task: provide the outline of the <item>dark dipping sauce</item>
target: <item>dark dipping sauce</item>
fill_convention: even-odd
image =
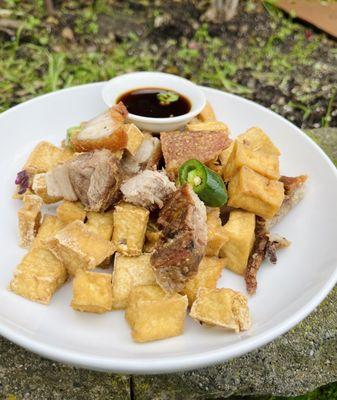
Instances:
[[[191,108],[191,103],[187,98],[177,92],[168,89],[158,88],[140,88],[125,93],[118,98],[117,102],[122,101],[126,107],[129,113],[141,116],[155,118],[166,118],[179,116],[188,113]]]

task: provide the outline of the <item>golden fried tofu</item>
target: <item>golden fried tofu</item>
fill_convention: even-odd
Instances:
[[[137,126],[132,123],[130,124],[125,124],[124,127],[125,132],[126,130],[127,138],[127,143],[126,148],[130,153],[130,154],[134,156],[137,152],[144,139],[144,135]]]
[[[18,216],[19,236],[20,240],[19,243],[21,247],[28,248],[31,246],[40,226],[41,216],[41,208],[43,203],[42,199],[38,195],[24,195],[23,200],[23,207],[18,210]]]
[[[228,240],[227,234],[222,225],[220,217],[220,208],[207,208],[207,226],[208,230],[207,237],[207,245],[205,254],[208,256],[214,256],[218,257],[220,253],[221,248],[225,245]]]
[[[157,243],[159,240],[161,235],[161,231],[152,223],[150,222],[147,226],[146,232],[145,235],[144,252],[149,253],[153,252],[155,248]]]
[[[87,220],[86,225],[90,231],[100,236],[106,240],[111,240],[112,236],[113,228],[113,211],[104,212],[100,213],[96,212],[91,212],[87,212]]]
[[[204,257],[201,262],[199,266],[197,274],[192,278],[188,281],[184,289],[181,294],[187,295],[190,307],[196,298],[198,289],[202,287],[207,288],[215,288],[220,277],[223,269],[225,265],[225,260],[215,257]]]
[[[227,205],[231,207],[244,209],[253,213],[265,219],[271,219],[278,211],[284,199],[284,190],[283,183],[279,181],[269,179],[261,175],[249,168],[244,166],[239,171],[230,181],[228,187],[228,191],[229,199]]]
[[[40,247],[34,247],[22,260],[20,264],[15,269],[13,278],[11,281],[9,286],[10,290],[17,294],[30,300],[45,304],[49,303],[52,296],[55,292],[67,279],[67,272],[61,261],[58,260],[48,249]]]
[[[281,154],[279,150],[273,143],[271,140],[261,128],[256,127],[252,127],[242,134],[237,137],[237,141],[244,144],[248,147],[253,151],[260,151],[266,153],[272,154],[278,156]]]
[[[238,141],[236,141],[223,173],[226,180],[232,178],[238,171],[242,166],[246,166],[270,179],[279,179],[280,176],[279,171],[279,160],[278,156],[274,154],[266,153],[259,151],[252,151],[249,147],[242,143]]]
[[[113,254],[115,250],[115,246],[111,242],[104,239],[98,235],[90,231],[83,222],[77,220],[69,224],[53,236],[45,241],[46,245],[55,256],[62,261],[70,274],[75,275],[78,270],[84,270],[93,269],[102,263],[105,259]]]
[[[224,172],[224,171],[234,147],[235,141],[233,141],[229,146],[229,147],[224,150],[219,154],[219,158],[220,162],[223,167],[222,172],[222,176]]]
[[[71,303],[71,307],[75,310],[83,312],[102,313],[109,311],[111,311],[112,303],[111,280],[111,274],[86,271],[79,270],[73,280],[73,297]]]
[[[239,210],[235,210],[230,213],[229,221],[223,227],[227,236],[228,240],[221,250],[220,256],[226,258],[226,267],[236,273],[242,275],[245,273],[249,256],[253,246],[255,238],[255,215],[245,211]]]
[[[113,241],[116,247],[117,251],[125,255],[134,256],[140,255],[142,252],[149,215],[149,211],[142,207],[133,205],[129,203],[122,202],[115,207],[114,216]]]
[[[38,173],[40,174],[35,174],[33,178],[32,187],[33,192],[37,195],[40,196],[45,204],[50,204],[55,203],[61,200],[63,198],[59,197],[55,197],[49,196],[47,191],[46,174],[44,173]]]
[[[246,297],[240,293],[230,289],[224,288],[218,289],[200,288],[197,293],[197,297],[192,306],[190,316],[200,322],[213,326],[219,326],[237,332],[248,330],[251,326],[251,320]]]
[[[43,218],[42,222],[35,239],[33,242],[32,246],[35,247],[39,247],[44,246],[44,241],[50,238],[56,234],[59,231],[65,227],[65,224],[56,216],[48,214],[45,214]]]
[[[213,109],[210,103],[208,102],[206,102],[206,104],[202,111],[198,115],[198,119],[203,122],[216,121],[216,117]]]
[[[135,257],[124,256],[117,253],[115,256],[112,280],[112,307],[115,309],[121,309],[126,308],[130,293],[133,287],[141,285],[149,285],[156,284],[155,276],[150,263],[151,254],[145,254]]]
[[[183,334],[186,311],[188,304],[187,296],[183,296],[176,293],[172,294],[165,293],[159,286],[150,285],[148,286],[138,286],[133,288],[131,292],[125,316],[131,328],[133,339],[137,342],[147,342],[177,336]]]
[[[86,212],[83,205],[79,202],[64,201],[57,207],[56,212],[59,219],[61,221],[66,224],[70,223],[77,220],[84,222],[84,221],[86,217]]]
[[[23,168],[29,174],[45,173],[55,166],[60,162],[67,160],[67,154],[61,149],[46,141],[42,141],[36,145],[29,157]]]
[[[190,131],[223,131],[227,133],[228,135],[229,131],[229,130],[228,126],[224,123],[219,121],[209,121],[209,122],[189,123],[186,128]]]

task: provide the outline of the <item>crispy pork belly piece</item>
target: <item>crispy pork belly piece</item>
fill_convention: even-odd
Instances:
[[[126,181],[122,184],[121,189],[125,201],[150,209],[157,207],[162,208],[166,197],[176,190],[175,184],[171,182],[165,173],[161,171],[144,170]]]
[[[267,229],[271,228],[279,222],[284,216],[288,214],[291,209],[295,206],[303,199],[305,192],[305,184],[308,177],[305,175],[299,175],[301,176],[293,177],[281,176],[279,180],[284,184],[284,188],[285,196],[280,208],[276,215],[271,219],[266,221],[266,225]]]
[[[71,142],[74,149],[79,152],[88,151],[105,148],[114,151],[124,149],[127,145],[127,134],[124,128],[124,122],[128,114],[127,110],[123,103],[121,102],[96,117],[82,124],[79,132],[72,137]]]
[[[166,169],[171,176],[176,173],[181,164],[190,159],[196,159],[204,163],[214,160],[218,155],[230,145],[231,141],[228,137],[228,133],[224,130],[214,131],[196,131],[186,131],[182,132],[178,131],[170,132],[163,132],[160,134],[162,149],[166,165]]]
[[[158,162],[160,159],[162,154],[161,151],[161,144],[159,139],[147,133],[148,134],[144,134],[144,138],[141,144],[138,148],[134,155],[128,154],[122,162],[122,166],[124,173],[128,176],[132,176],[143,170],[148,169],[156,169]]]
[[[282,248],[287,247],[291,244],[288,240],[278,235],[272,234],[269,233],[266,228],[266,221],[260,217],[256,217],[255,240],[253,248],[250,256],[248,262],[245,274],[246,287],[249,294],[255,294],[257,287],[257,278],[256,280],[257,273],[262,263],[267,256],[272,264],[276,264],[277,261],[276,250]]]
[[[151,263],[155,273],[158,284],[165,290],[169,292],[183,290],[188,279],[189,279],[197,274],[199,265],[205,253],[207,242],[206,208],[189,185],[184,185],[170,195],[160,213],[158,223],[162,228],[162,234],[157,244],[154,252],[151,258]]]
[[[46,177],[47,193],[49,197],[56,198],[60,198],[69,201],[77,201],[78,199],[77,195],[74,190],[69,175],[69,162],[58,165],[50,171],[46,173]]]
[[[73,188],[78,198],[88,211],[94,211],[98,212],[107,210],[113,203],[117,199],[121,182],[120,165],[118,160],[108,149],[102,149],[80,154],[68,163],[69,177]]]

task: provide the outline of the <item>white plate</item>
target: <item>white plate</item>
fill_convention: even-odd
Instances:
[[[49,306],[35,304],[15,295],[6,289],[16,265],[25,252],[17,246],[17,210],[21,203],[11,199],[16,172],[20,169],[35,144],[42,140],[49,140],[57,144],[63,139],[67,128],[91,117],[103,110],[104,106],[101,96],[102,82],[63,90],[36,98],[11,109],[0,116],[0,129],[2,140],[0,151],[1,189],[0,218],[1,223],[0,238],[1,253],[0,260],[0,334],[30,350],[52,359],[93,369],[118,372],[141,373],[160,373],[201,367],[238,356],[265,344],[288,330],[310,313],[326,296],[337,280],[337,254],[336,250],[337,234],[337,178],[336,169],[319,147],[295,126],[276,114],[250,101],[212,89],[204,89],[219,118],[229,124],[234,136],[255,125],[263,128],[281,150],[281,169],[284,174],[293,175],[308,173],[310,177],[306,197],[274,230],[284,235],[292,241],[291,247],[280,252],[278,265],[263,265],[258,275],[258,292],[249,302],[253,319],[253,328],[248,332],[237,335],[204,327],[191,320],[187,319],[185,332],[182,336],[146,344],[137,344],[133,342],[122,312],[113,312],[102,315],[87,314],[75,312],[68,306],[71,300],[71,283],[67,284],[55,294]],[[245,292],[243,279],[225,270],[219,285]]]

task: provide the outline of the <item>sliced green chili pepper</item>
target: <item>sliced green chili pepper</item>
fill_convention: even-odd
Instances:
[[[67,147],[72,147],[71,141],[74,134],[75,134],[80,131],[80,126],[73,126],[75,127],[68,128],[67,131],[66,136],[66,140],[65,142]]]
[[[192,159],[185,162],[179,169],[179,178],[180,184],[190,183],[194,191],[198,196],[207,206],[214,207],[218,207],[224,205],[227,201],[228,198],[226,188],[221,177],[213,171],[197,160]]]

